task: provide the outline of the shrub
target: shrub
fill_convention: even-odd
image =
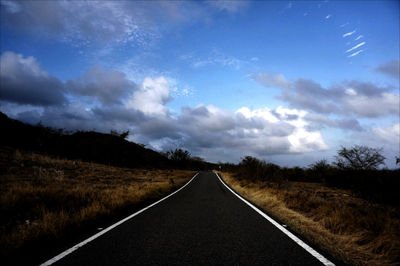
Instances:
[[[250,156],[246,156],[241,161],[238,166],[238,177],[242,179],[260,180],[269,181],[280,181],[280,176],[279,172],[280,168],[279,166],[272,163],[268,163],[263,160],[260,160],[254,157]]]
[[[186,161],[190,159],[190,152],[186,150],[179,149],[175,149],[175,151],[172,150],[167,152],[167,157],[172,160],[178,162]]]

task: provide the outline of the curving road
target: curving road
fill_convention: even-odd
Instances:
[[[292,240],[250,207],[229,191],[213,172],[202,172],[180,191],[90,242],[54,263],[53,265],[233,265],[321,265],[321,262]]]

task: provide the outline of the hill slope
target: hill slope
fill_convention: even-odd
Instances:
[[[0,112],[0,141],[0,145],[12,147],[25,150],[43,152],[72,159],[78,159],[119,166],[135,168],[174,168],[176,164],[161,154],[152,150],[143,147],[135,143],[130,142],[119,136],[95,132],[83,132],[79,131],[72,134],[63,134],[62,130],[57,130],[39,125],[34,126],[15,120],[9,118],[4,114]]]

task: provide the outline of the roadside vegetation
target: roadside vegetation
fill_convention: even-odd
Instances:
[[[142,205],[151,203],[175,190],[184,184],[194,175],[195,171],[185,170],[154,170],[123,168],[82,161],[62,159],[32,152],[26,152],[11,148],[0,147],[0,250],[3,263],[7,258],[13,258],[14,262],[23,259],[29,262],[29,253],[33,251],[50,249],[64,238],[68,238],[70,234],[78,234],[83,230],[92,230],[98,226],[107,226],[108,217],[115,217],[123,213],[129,214]],[[32,255],[38,257],[38,253]]]
[[[257,205],[278,220],[287,225],[290,229],[337,259],[351,265],[400,265],[400,194],[398,190],[400,186],[400,170],[379,169],[383,164],[385,158],[380,154],[381,150],[362,146],[354,146],[350,148],[341,147],[332,165],[325,160],[321,160],[306,168],[285,168],[248,156],[242,159],[241,163],[237,165],[228,164],[222,165],[221,178],[240,194]]]

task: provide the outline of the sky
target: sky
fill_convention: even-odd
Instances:
[[[128,139],[160,152],[178,148],[189,150],[193,156],[198,156],[212,162],[237,162],[249,155],[283,166],[308,166],[318,160],[325,159],[332,163],[339,148],[360,145],[383,149],[387,167],[395,168],[395,156],[400,156],[399,39],[400,1],[107,1],[1,1],[0,36],[0,111],[13,118],[32,124],[42,123],[47,126],[69,130],[130,131]]]

